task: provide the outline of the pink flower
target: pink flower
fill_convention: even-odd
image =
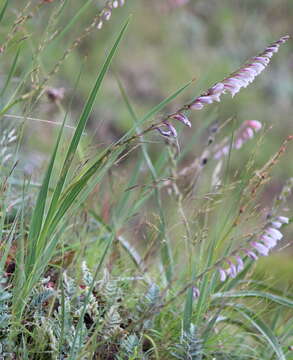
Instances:
[[[278,219],[277,220],[283,223],[284,224],[288,224],[289,222],[289,218],[288,217],[280,216],[276,218]]]
[[[200,101],[196,100],[188,106],[190,107],[188,108],[195,110],[201,110],[204,106]]]
[[[253,247],[257,250],[260,255],[264,256],[268,256],[269,252],[269,249],[264,245],[258,242],[251,242],[252,247]]]
[[[213,99],[212,96],[201,96],[197,98],[197,101],[203,104],[209,104],[213,103]]]
[[[154,128],[159,131],[162,136],[169,137],[177,137],[177,132],[174,126],[169,122],[165,120],[162,124]],[[167,127],[167,129],[166,131],[161,129],[161,126],[163,126]]]
[[[182,113],[177,113],[171,116],[170,117],[170,118],[175,119],[181,122],[185,125],[189,127],[191,127],[191,123],[187,117],[187,116]]]
[[[101,20],[97,23],[96,27],[98,30],[102,29],[103,25],[103,21]]]
[[[234,97],[236,93],[238,93],[240,90],[243,85],[244,87],[244,83],[242,80],[234,78],[229,78],[223,81],[224,87],[224,91],[226,90],[231,93],[232,97]]]
[[[248,126],[252,128],[256,131],[259,131],[262,127],[262,125],[259,121],[255,120],[249,120],[247,121],[246,122],[247,126]]]
[[[263,56],[256,56],[258,57],[254,57],[251,59],[259,62],[263,64],[264,65],[268,65],[268,64],[270,61],[267,57]]]
[[[236,260],[238,265],[237,266],[237,273],[241,272],[244,268],[244,264],[242,258],[240,256],[236,256]]]
[[[281,240],[283,236],[281,232],[278,230],[272,227],[270,227],[265,230],[266,234],[267,234],[273,238],[277,240]]]
[[[268,249],[270,249],[274,248],[277,244],[277,240],[271,237],[266,235],[262,235],[260,239],[261,239],[261,240],[265,245]]]
[[[273,221],[271,224],[273,228],[278,229],[282,227],[283,225],[283,223],[277,221]]]
[[[252,251],[248,249],[243,250],[245,251],[245,252],[251,259],[256,260],[258,259],[258,256]]]
[[[253,138],[255,132],[259,131],[262,126],[260,122],[256,120],[250,120],[243,122],[243,123],[240,127],[236,133],[235,138],[235,140],[232,146],[232,147],[236,149],[240,149],[244,143],[246,143],[249,139]],[[229,145],[224,145],[214,153],[214,159],[218,159],[228,154],[229,152]]]
[[[229,267],[226,271],[226,274],[232,278],[235,278],[237,274],[237,270],[235,264],[233,263],[229,260],[227,260],[228,265],[229,263]]]
[[[250,59],[252,60],[222,81],[216,84],[210,88],[204,93],[186,106],[191,109],[200,110],[204,107],[204,105],[213,103],[215,101],[220,101],[220,96],[228,91],[233,97],[238,93],[242,87],[247,87],[250,83],[254,81],[255,77],[261,73],[269,63],[272,55],[278,51],[280,45],[286,42],[289,38],[289,36],[284,36],[265,49],[265,51],[261,54]]]
[[[111,16],[112,13],[110,8],[107,8],[106,10],[105,8],[102,14],[102,19],[107,21],[110,20]]]
[[[227,276],[227,275],[224,269],[220,268],[218,268],[219,273],[220,277],[220,281],[223,282],[226,280]]]

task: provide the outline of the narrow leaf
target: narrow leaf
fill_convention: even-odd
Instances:
[[[257,317],[257,315],[248,308],[242,305],[236,304],[229,304],[229,308],[231,306],[238,312],[247,320],[261,333],[263,337],[268,343],[276,354],[278,359],[281,360],[286,360],[286,359],[280,344],[278,340],[272,331],[262,320]]]
[[[8,0],[5,0],[1,10],[0,13],[0,22],[1,22],[3,18],[8,5]]]
[[[291,307],[292,309],[293,305],[293,299],[288,298],[261,291],[233,291],[229,292],[223,292],[217,293],[212,296],[213,299],[218,300],[216,299],[231,298],[236,298],[253,297],[257,297],[261,298],[266,299],[284,306]]]

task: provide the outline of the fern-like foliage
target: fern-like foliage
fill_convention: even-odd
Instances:
[[[176,344],[172,347],[171,353],[176,359],[183,360],[203,360],[203,351],[202,342],[199,336],[197,328],[194,324],[191,324],[189,332],[183,332],[180,343]]]
[[[137,318],[139,319],[143,319],[142,324],[143,328],[146,329],[150,328],[152,325],[152,320],[156,307],[159,305],[160,301],[160,294],[159,287],[154,283],[149,286],[149,287],[147,291],[137,304]]]
[[[135,334],[131,334],[124,339],[122,340],[120,348],[121,350],[120,355],[117,355],[117,360],[128,359],[135,358],[139,352],[139,345],[140,341],[137,335]]]
[[[115,343],[115,354],[119,352],[120,342],[123,352],[130,352],[131,342],[135,343],[133,338],[128,338],[124,332],[125,312],[120,302],[124,295],[122,290],[117,281],[110,278],[109,272],[105,270],[102,278],[95,281],[92,273],[84,262],[81,266],[81,279],[77,280],[64,271],[58,283],[51,281],[50,276],[41,280],[35,287],[28,301],[23,319],[24,326],[31,335],[23,337],[23,342],[28,350],[39,354],[35,356],[31,355],[31,359],[65,359],[72,353],[81,354],[90,340],[96,344],[92,350],[91,355],[85,355],[84,359],[100,358],[105,359],[111,358],[113,351],[112,343]],[[9,319],[11,315],[10,299],[12,294],[2,286],[0,290],[0,318],[2,351],[8,349],[5,342],[9,337]],[[15,349],[15,355],[22,346],[16,338],[11,347]],[[3,284],[8,281],[4,277]]]

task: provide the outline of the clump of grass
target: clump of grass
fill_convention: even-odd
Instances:
[[[5,124],[0,143],[1,179],[0,339],[2,356],[20,359],[194,359],[286,359],[292,340],[292,321],[287,312],[292,311],[293,301],[288,290],[255,278],[254,267],[258,258],[282,249],[287,243],[283,234],[292,221],[287,203],[292,191],[292,178],[285,182],[280,194],[270,200],[271,204],[264,206],[261,197],[283,155],[287,152],[292,136],[287,137],[276,152],[263,165],[256,162],[267,134],[258,120],[246,120],[237,128],[234,118],[205,125],[203,130],[209,133],[208,140],[201,153],[188,165],[183,165],[183,157],[189,151],[187,143],[181,151],[173,121],[178,121],[191,128],[190,109],[200,110],[206,105],[218,100],[225,91],[234,95],[243,87],[247,86],[269,63],[271,56],[289,37],[282,37],[249,63],[183,107],[155,122],[153,118],[189,86],[190,82],[180,88],[141,117],[137,115],[123,82],[117,75],[118,86],[133,126],[121,137],[84,162],[82,137],[108,71],[124,37],[129,23],[128,19],[123,25],[98,72],[91,91],[69,140],[63,133],[70,115],[69,107],[65,111],[46,170],[37,184],[25,175],[15,160],[20,152],[24,123],[15,131]],[[63,1],[53,6],[45,37],[36,50],[32,62],[15,86],[13,82],[21,49],[17,48],[1,94],[2,118],[13,108],[20,111],[24,119],[38,119],[33,114],[50,75],[39,82],[38,76],[33,77],[35,88],[17,97],[25,86],[26,78],[39,73],[40,56],[50,41],[56,40],[60,34],[55,32],[55,25],[68,3]],[[102,29],[100,22],[109,20],[113,9],[123,5],[124,1],[110,1],[73,43],[68,47],[49,75],[56,74],[63,62],[94,28]],[[35,17],[47,1],[42,1],[33,6],[29,1],[12,24],[3,49],[3,56],[18,37],[22,27],[29,21],[28,8]],[[232,161],[247,144],[255,144],[247,160],[235,169]],[[153,129],[164,136],[160,154],[154,158],[150,144],[154,139],[162,140]],[[62,110],[63,93],[57,98],[50,90],[58,109]],[[6,0],[0,13],[0,21],[9,7]],[[229,135],[221,136],[226,127]],[[76,89],[81,78],[77,75]]]

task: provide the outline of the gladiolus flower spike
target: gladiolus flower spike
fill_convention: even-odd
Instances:
[[[244,248],[240,250],[241,255],[238,254],[226,260],[229,267],[225,269],[221,268],[218,268],[219,275],[220,277],[220,281],[224,282],[228,277],[233,278],[244,269],[244,264],[243,257],[246,256],[255,261],[258,259],[258,256],[268,256],[271,250],[277,246],[278,242],[282,239],[283,235],[280,230],[283,225],[289,223],[289,218],[282,216],[280,216],[275,218],[268,223],[256,241],[250,241],[248,248]]]
[[[186,111],[191,110],[199,110],[203,109],[205,105],[211,104],[214,102],[220,102],[222,94],[229,93],[234,97],[239,92],[241,88],[245,88],[254,81],[254,80],[268,65],[274,53],[278,52],[280,45],[284,43],[289,39],[289,35],[285,35],[273,43],[269,46],[260,54],[252,58],[243,66],[220,82],[217,83],[190,103],[185,105],[174,113],[167,116],[158,126],[154,127],[157,130],[164,136],[175,136],[175,131],[164,131],[160,128],[162,123],[166,123],[166,119],[173,120],[177,120],[189,127],[191,127],[191,123],[186,114]],[[248,130],[245,134],[243,134],[246,139],[253,136],[252,130]],[[239,147],[243,144],[240,140],[237,146]],[[257,130],[253,125],[250,127],[257,131]]]
[[[222,81],[216,84],[199,97],[194,100],[193,102],[188,105],[189,108],[198,110],[202,109],[204,105],[213,103],[215,101],[219,102],[221,94],[230,93],[234,97],[238,93],[242,87],[246,87],[254,81],[255,77],[261,73],[266,67],[268,65],[273,54],[279,50],[279,46],[284,43],[289,39],[289,35],[282,37],[271,45],[266,48],[264,52],[257,56],[252,58],[248,63],[233,73]]]

